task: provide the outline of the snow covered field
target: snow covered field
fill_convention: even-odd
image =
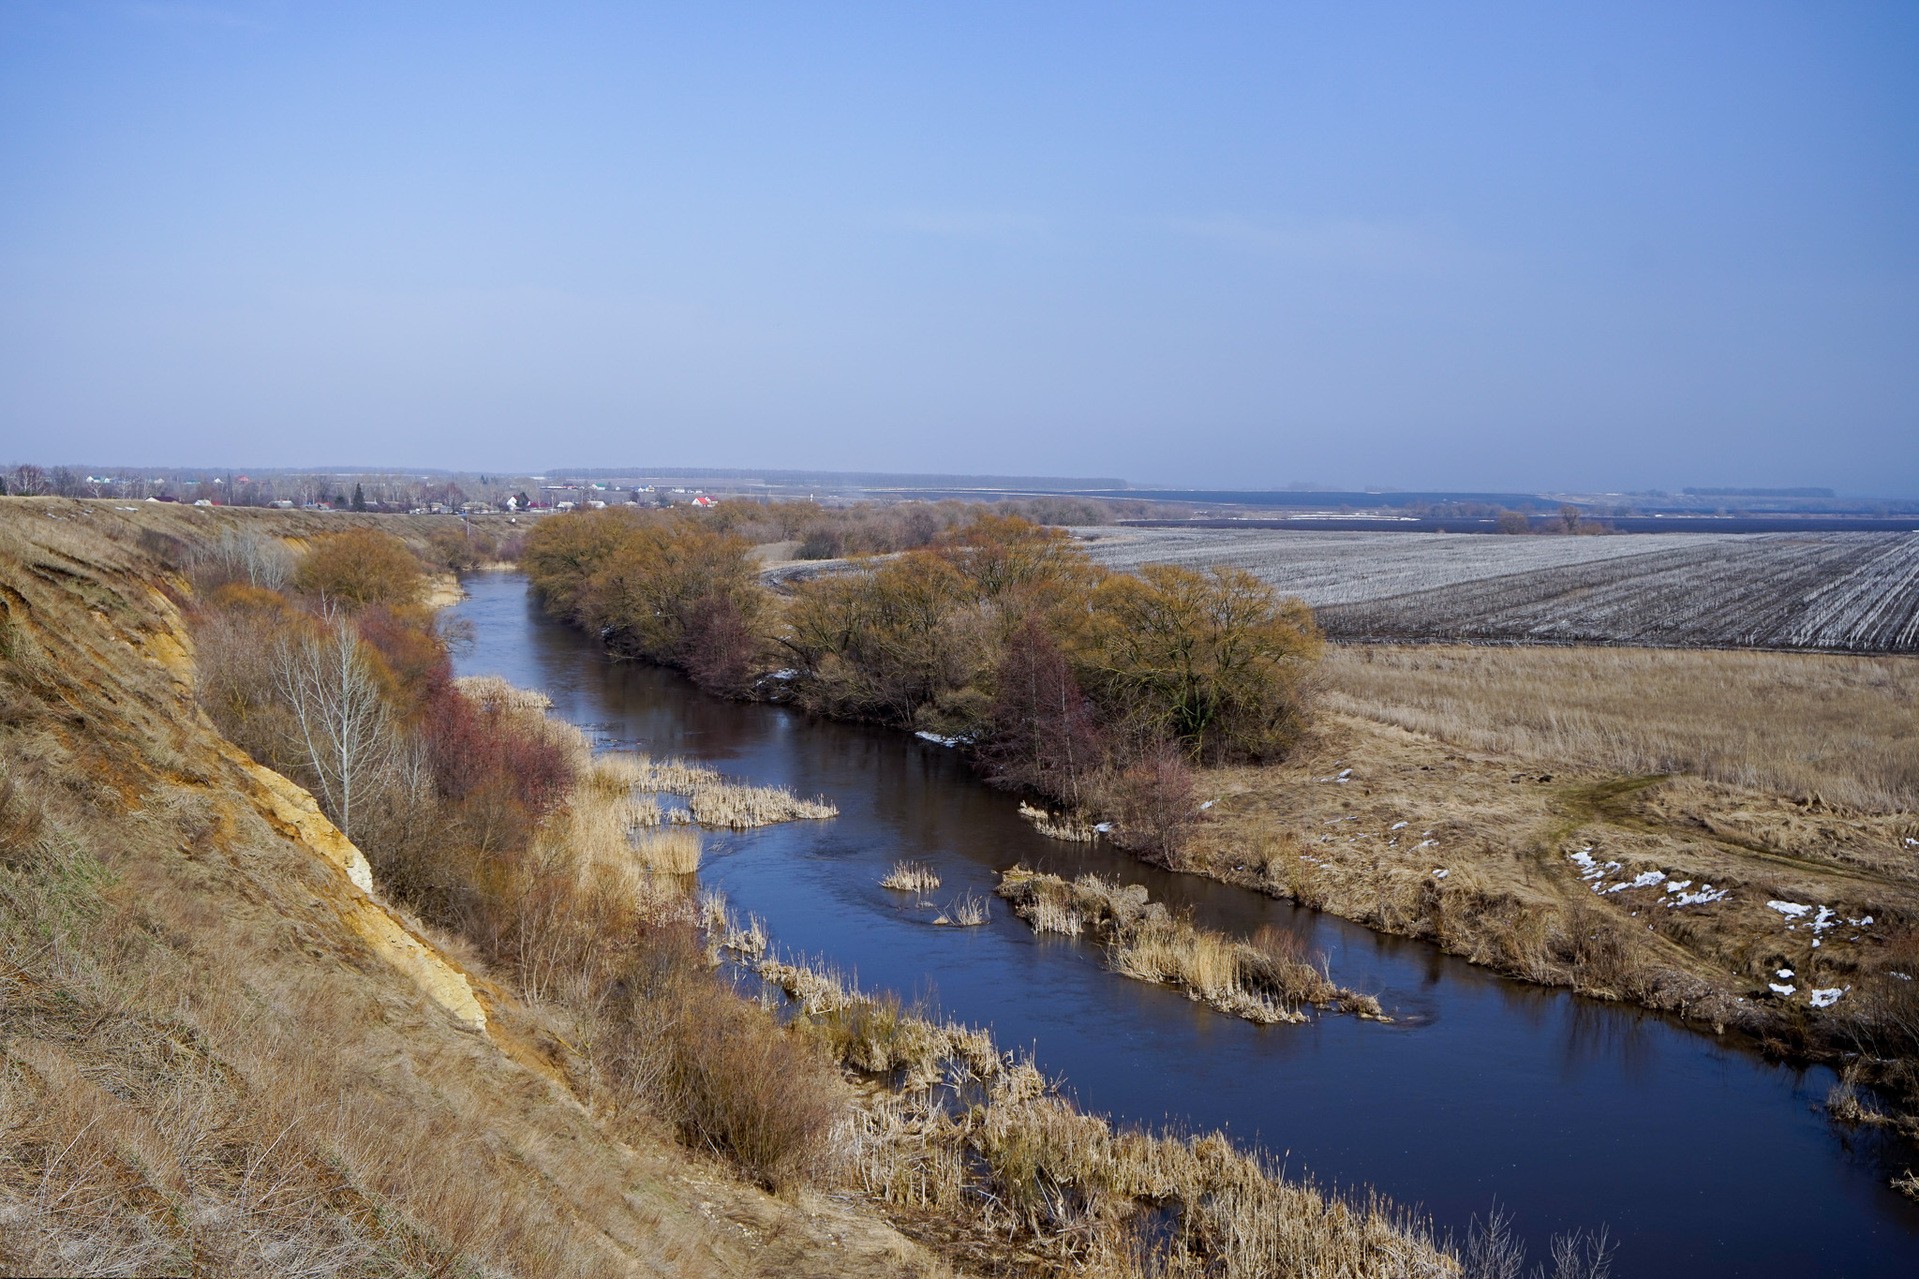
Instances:
[[[1568,537],[1414,533],[1337,533],[1267,530],[1088,528],[1076,531],[1095,561],[1117,570],[1167,562],[1197,569],[1224,563],[1245,569],[1312,604],[1328,633],[1343,638],[1520,640],[1668,645],[1722,645],[1874,652],[1919,652],[1919,533],[1659,534]]]

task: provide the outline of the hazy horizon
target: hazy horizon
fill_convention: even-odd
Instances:
[[[541,473],[540,458],[579,465],[1119,477],[1164,487],[1617,491],[1818,486],[1861,497],[1919,495],[1919,11],[1908,5],[1266,6],[666,7],[209,3],[14,3],[0,17],[0,460],[133,466],[310,467],[327,455],[372,467]]]

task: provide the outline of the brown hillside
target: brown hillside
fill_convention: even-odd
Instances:
[[[306,538],[363,517],[0,499],[0,1271],[129,1273],[922,1274],[942,1267],[885,1225],[825,1196],[778,1200],[644,1132],[611,1137],[568,1088],[563,1045],[433,936],[371,892],[365,861],[298,787],[248,759],[216,732],[193,701],[194,655],[175,603],[186,589],[165,564],[210,528],[242,526],[277,537]],[[425,533],[401,517],[379,522],[412,542]]]

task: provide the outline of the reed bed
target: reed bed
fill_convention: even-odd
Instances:
[[[485,708],[520,712],[543,713],[552,707],[551,699],[539,691],[516,686],[497,674],[458,677],[454,682],[456,688],[463,696]]]
[[[1456,1277],[1463,1271],[1457,1254],[1435,1238],[1428,1221],[1374,1194],[1332,1194],[1308,1182],[1288,1180],[1270,1160],[1237,1147],[1221,1133],[1192,1136],[1116,1128],[1109,1120],[1079,1111],[1029,1060],[1000,1051],[986,1032],[904,1011],[895,997],[864,995],[840,976],[782,962],[760,968],[801,1004],[806,1027],[848,1067],[893,1084],[855,1110],[844,1160],[857,1189],[910,1219],[932,1213],[970,1233],[976,1246],[1016,1250],[1078,1272],[1127,1276],[1316,1274]],[[1154,1229],[1170,1214],[1174,1228]]]
[[[1022,801],[1019,806],[1019,814],[1031,823],[1038,832],[1047,837],[1067,842],[1092,842],[1098,839],[1098,831],[1091,825],[1066,814],[1056,816],[1047,810]]]
[[[763,787],[731,782],[723,782],[695,790],[688,798],[688,811],[700,825],[744,829],[798,820],[823,820],[838,816],[838,808],[822,798],[803,799],[785,787]]]
[[[682,796],[688,800],[686,809],[667,812],[663,818],[670,823],[694,823],[710,827],[746,829],[796,820],[823,820],[838,816],[838,807],[823,798],[805,799],[785,787],[756,786],[731,779],[709,766],[678,758],[655,759],[649,755],[619,755],[621,774],[630,788],[641,791]]]
[[[707,938],[713,961],[717,963],[719,950],[729,950],[747,962],[756,963],[766,956],[771,941],[763,921],[750,913],[743,921],[734,916],[723,894],[710,890],[701,894],[698,905],[700,925]]]
[[[937,925],[961,927],[975,927],[985,925],[990,919],[990,908],[988,900],[978,894],[969,892],[959,897],[940,915],[933,922]]]
[[[1036,931],[1073,936],[1088,932],[1106,942],[1107,967],[1120,975],[1174,987],[1220,1011],[1262,1024],[1305,1021],[1304,1006],[1341,1011],[1374,1020],[1388,1020],[1374,997],[1341,988],[1332,981],[1321,960],[1316,963],[1304,953],[1294,934],[1267,927],[1247,939],[1234,939],[1171,915],[1162,904],[1151,902],[1147,889],[1086,875],[1073,882],[1018,866],[1002,873],[998,894]]]
[[[923,863],[910,861],[900,861],[895,863],[887,875],[878,882],[884,887],[923,896],[940,886],[942,880],[931,868]]]

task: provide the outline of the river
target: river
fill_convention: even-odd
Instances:
[[[766,921],[777,944],[992,1031],[1002,1046],[1024,1048],[1084,1106],[1125,1122],[1227,1131],[1329,1186],[1368,1186],[1425,1211],[1458,1236],[1497,1199],[1541,1260],[1553,1232],[1605,1225],[1620,1244],[1620,1276],[1908,1276],[1919,1272],[1919,1207],[1886,1186],[1919,1152],[1872,1132],[1846,1133],[1818,1110],[1834,1075],[1823,1067],[1793,1069],[1658,1016],[1504,980],[1437,951],[1236,888],[1152,870],[1122,853],[1046,840],[1016,814],[1014,798],[978,783],[954,752],[899,733],[820,720],[788,708],[713,699],[669,671],[609,661],[589,638],[542,616],[518,574],[470,576],[467,599],[449,612],[473,628],[455,655],[459,674],[493,673],[551,696],[555,710],[605,744],[692,757],[749,780],[827,796],[842,810],[838,819],[709,836],[700,880]],[[950,930],[877,881],[897,858],[926,861],[942,876],[941,903],[969,889],[989,897],[999,870],[1018,862],[1071,874],[1087,868],[1134,883],[1207,925],[1242,934],[1265,922],[1295,930],[1328,955],[1336,982],[1381,997],[1394,1025],[1329,1014],[1302,1026],[1258,1027],[1102,968],[1096,946],[1034,934],[996,900],[987,927]]]

